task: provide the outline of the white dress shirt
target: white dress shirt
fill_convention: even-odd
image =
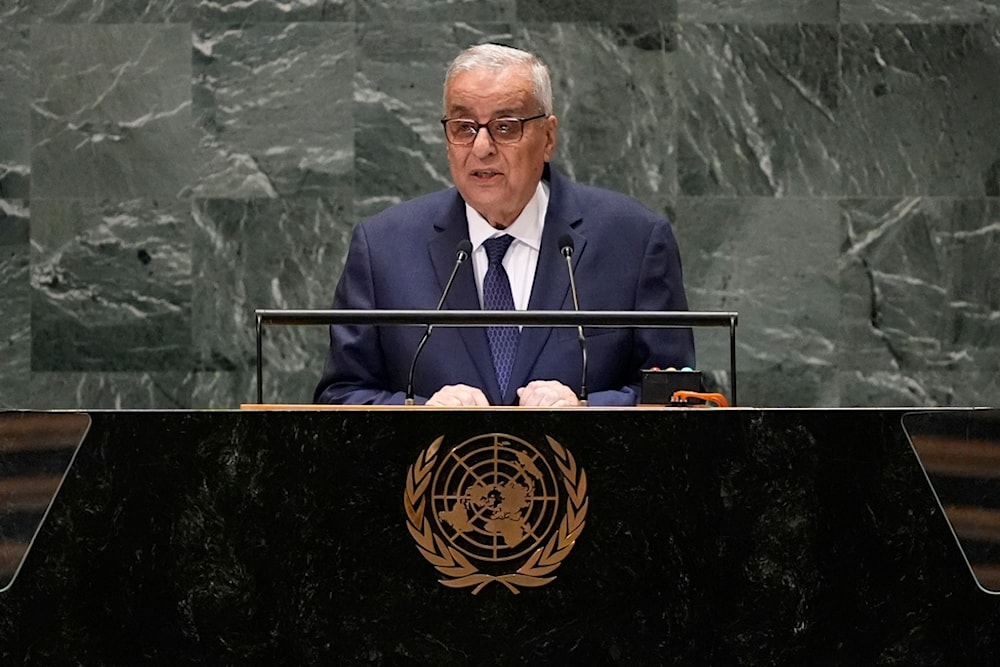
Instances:
[[[466,203],[466,210],[470,241],[473,247],[472,256],[480,305],[483,301],[483,282],[488,266],[488,258],[483,242],[489,238],[509,234],[515,238],[508,249],[502,262],[510,282],[515,310],[526,310],[530,297],[538,259],[543,227],[549,199],[548,185],[540,181],[534,194],[515,221],[504,230],[495,229],[480,214]]]

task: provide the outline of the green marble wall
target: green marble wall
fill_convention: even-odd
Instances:
[[[253,309],[329,307],[352,227],[361,218],[395,202],[450,185],[439,124],[441,80],[449,59],[468,44],[498,40],[539,52],[552,68],[561,133],[555,164],[580,181],[626,191],[672,218],[680,243],[692,309],[739,311],[740,403],[763,406],[998,405],[1000,393],[1000,0],[902,1],[625,0],[613,3],[573,0],[267,2],[0,0],[0,406],[27,408],[230,408],[255,397]],[[267,401],[308,402],[321,367],[326,332],[319,327],[272,330],[265,343]],[[700,364],[715,385],[728,388],[728,341],[720,329],[697,332]]]

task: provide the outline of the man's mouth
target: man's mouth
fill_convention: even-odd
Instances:
[[[493,170],[475,170],[471,172],[473,177],[479,179],[488,179],[500,175],[500,172]]]

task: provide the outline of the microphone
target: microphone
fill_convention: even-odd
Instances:
[[[468,259],[472,251],[471,242],[467,239],[463,239],[456,245],[455,264],[435,310],[441,310],[461,265]],[[413,383],[416,363],[433,330],[433,325],[427,325],[424,333],[416,348],[409,370],[404,405],[414,405],[414,392]]]
[[[560,253],[565,257],[569,278],[574,307],[576,311],[580,310],[571,258],[575,248],[573,240],[569,233],[564,233],[559,238]],[[582,374],[579,393],[578,397],[581,405],[588,405],[586,384],[587,374],[587,351],[583,327],[578,325],[578,339],[581,351],[582,363]]]

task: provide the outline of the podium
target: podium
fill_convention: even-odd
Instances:
[[[0,597],[0,656],[5,664],[381,664],[385,665],[642,664],[996,664],[1000,653],[1000,599],[978,588],[903,429],[904,409],[558,409],[554,410],[393,408],[298,411],[91,412],[89,430],[15,581]],[[553,467],[577,494],[571,519],[560,509],[548,534],[541,521],[517,535],[487,537],[497,546],[533,539],[556,555],[555,568],[530,580],[504,579],[521,561],[476,565],[483,587],[464,585],[429,561],[419,529],[440,513],[409,484],[457,446],[479,440],[557,451],[576,468]],[[465,521],[482,526],[499,517],[464,483]],[[454,478],[491,482],[471,454],[455,460]],[[455,537],[441,532],[462,522],[445,511],[431,548]],[[577,530],[568,549],[555,538],[564,523]],[[525,469],[545,463],[530,456],[520,459]]]

